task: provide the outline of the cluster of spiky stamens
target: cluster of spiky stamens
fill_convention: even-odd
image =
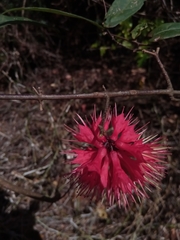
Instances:
[[[108,115],[104,121],[102,119],[101,114],[97,118],[95,110],[92,119],[92,123],[88,122],[87,125],[84,120],[78,115],[81,123],[76,122],[78,126],[78,131],[66,127],[74,136],[78,142],[82,142],[86,143],[86,147],[83,149],[74,148],[71,152],[75,153],[75,157],[71,162],[79,165],[71,172],[70,177],[74,184],[78,184],[79,195],[90,196],[92,197],[96,196],[98,198],[106,196],[110,205],[117,201],[119,205],[128,205],[128,198],[134,201],[136,201],[133,195],[136,195],[139,200],[147,196],[145,188],[149,190],[149,185],[157,186],[159,181],[163,178],[165,168],[164,163],[164,159],[167,153],[166,147],[162,146],[159,139],[156,139],[156,136],[150,136],[143,139],[144,128],[135,130],[136,124],[129,112],[125,117],[123,112],[118,116],[116,106],[114,112]],[[103,122],[103,128],[101,125]]]

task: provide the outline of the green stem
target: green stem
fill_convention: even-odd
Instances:
[[[3,14],[10,13],[8,12],[20,11],[24,10],[25,11],[32,11],[43,12],[56,14],[65,16],[79,19],[84,20],[92,24],[101,29],[105,29],[104,28],[103,26],[99,24],[94,21],[91,20],[78,15],[74,14],[59,10],[48,8],[29,7],[21,7],[19,8],[15,8],[9,9],[2,13]]]

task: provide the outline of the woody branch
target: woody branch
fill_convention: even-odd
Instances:
[[[40,101],[45,100],[62,100],[75,99],[106,98],[108,94],[109,98],[120,97],[132,97],[160,95],[168,95],[171,99],[172,100],[180,100],[176,98],[173,96],[179,97],[180,95],[180,90],[174,90],[174,89],[169,76],[167,72],[164,67],[164,66],[159,57],[159,52],[160,48],[157,48],[155,52],[155,50],[151,51],[143,49],[143,53],[144,52],[155,57],[156,60],[159,65],[167,83],[167,89],[149,90],[130,90],[126,91],[108,92],[98,92],[82,94],[66,94],[50,95],[42,94],[42,92],[39,93],[33,86],[33,89],[36,94],[0,94],[0,100],[36,100]]]

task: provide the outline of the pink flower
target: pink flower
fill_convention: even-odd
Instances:
[[[116,105],[114,111],[108,114],[103,121],[101,113],[97,118],[96,113],[96,108],[91,118],[91,122],[87,121],[86,122],[78,115],[80,123],[76,121],[77,127],[77,131],[66,126],[66,127],[72,134],[78,142],[85,143],[82,149],[76,147],[69,152],[75,154],[75,158],[71,162],[76,165],[76,166],[69,175],[73,184],[78,186],[78,195],[90,196],[99,200],[101,198],[106,197],[110,205],[114,204],[116,202],[125,207],[129,204],[129,199],[136,202],[135,197],[136,195],[140,201],[141,198],[148,197],[146,191],[150,185],[156,186],[162,178],[164,174],[165,168],[164,160],[167,153],[166,147],[162,146],[160,143],[160,139],[152,136],[144,138],[143,135],[145,129],[143,128],[136,130],[137,121],[133,121],[130,111],[125,117],[124,111],[118,116]]]

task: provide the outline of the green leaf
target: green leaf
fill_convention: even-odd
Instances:
[[[141,35],[142,31],[148,28],[148,23],[146,22],[139,24],[132,30],[131,34],[133,39],[135,39],[139,36]]]
[[[61,15],[65,16],[79,19],[84,20],[100,28],[104,28],[103,27],[94,21],[91,20],[78,15],[74,14],[59,10],[49,8],[33,7],[22,7],[20,8],[15,8],[7,10],[2,14],[4,14],[9,12],[18,11],[23,11],[21,10],[28,11],[32,11],[43,12],[55,14]]]
[[[100,52],[100,56],[103,57],[105,54],[108,48],[106,46],[102,46],[99,48]]]
[[[122,42],[122,46],[123,46],[128,49],[132,50],[133,48],[132,44],[129,42],[125,40]]]
[[[166,23],[162,24],[156,28],[151,32],[152,37],[151,39],[152,41],[156,41],[160,39],[164,39],[180,36],[180,23],[176,23],[172,22],[174,23]]]
[[[138,11],[142,7],[145,0],[115,0],[112,4],[105,17],[106,21],[104,22],[104,26],[108,28],[117,26],[120,23],[124,21],[128,18],[130,17]]]
[[[35,21],[28,18],[22,17],[16,17],[8,16],[0,14],[0,28],[5,26],[9,24],[25,23],[32,23],[36,24],[45,25],[44,23]]]

